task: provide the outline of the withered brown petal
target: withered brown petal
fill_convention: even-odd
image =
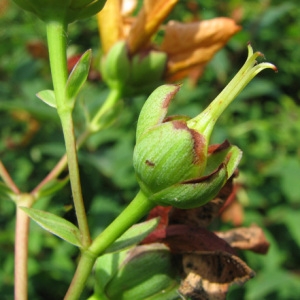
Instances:
[[[242,28],[232,19],[224,17],[214,18],[214,19],[199,21],[200,22],[183,23],[176,21],[169,21],[165,28],[165,36],[162,44],[161,49],[171,55],[187,52],[190,52],[197,48],[206,48],[212,45],[220,44],[224,45],[230,37]]]
[[[266,254],[268,250],[270,245],[265,236],[263,231],[258,225],[253,225],[249,227],[243,227],[230,230],[223,232],[216,232],[216,236],[217,235],[224,240],[233,247],[238,249],[249,250],[258,253],[262,254]]]
[[[188,299],[197,300],[209,300],[209,296],[206,292],[202,286],[202,284],[201,277],[197,274],[190,272],[186,277],[186,278],[182,281],[178,290],[181,295],[185,297],[188,297]],[[226,298],[226,294],[224,297],[218,300],[222,300]]]
[[[210,224],[214,217],[216,217],[221,206],[222,206],[224,202],[221,198],[217,198],[212,200],[206,204],[200,207],[186,210],[182,209],[173,208],[170,213],[170,224],[185,224],[190,226],[201,227],[206,227]]]
[[[147,244],[154,243],[163,239],[166,237],[166,229],[168,225],[169,221],[169,211],[170,211],[172,207],[170,206],[164,207],[166,206],[157,206],[151,210],[147,218],[147,220],[149,220],[153,218],[159,217],[159,223],[155,230],[150,233],[141,243],[142,244]]]
[[[208,20],[204,20],[199,22],[183,23],[172,21],[169,22],[166,27],[164,40],[161,46],[161,50],[167,53],[169,58],[168,65],[168,72],[167,77],[169,77],[173,74],[181,70],[192,67],[196,65],[201,67],[202,66],[212,59],[213,55],[225,45],[232,35],[238,32],[242,28],[229,18],[221,17]]]
[[[204,228],[191,227],[186,225],[179,224],[177,225],[169,225],[166,230],[166,234],[165,238],[159,241],[165,243],[169,247],[171,252],[175,254],[179,254],[196,252],[209,251],[224,251],[235,255],[235,250],[227,243],[222,239],[218,237],[212,232]]]
[[[212,283],[211,282],[210,287],[208,292],[204,289],[203,284],[201,277],[197,274],[192,272],[190,272],[183,281],[182,281],[178,290],[180,294],[193,300],[225,300],[228,288],[226,285],[221,285]]]
[[[195,299],[208,299],[210,300],[225,299],[226,294],[230,286],[235,283],[242,284],[253,277],[255,275],[252,269],[249,268],[247,264],[238,257],[232,254],[225,252],[216,251],[214,252],[200,252],[196,254],[187,254],[183,255],[183,269],[185,274],[187,275],[179,290],[182,293],[187,292],[191,293],[191,291],[195,293],[198,288],[198,298],[192,298]],[[191,289],[191,285],[195,287],[195,290]]]

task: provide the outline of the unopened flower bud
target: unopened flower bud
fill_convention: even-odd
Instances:
[[[165,53],[153,50],[143,53],[138,53],[132,56],[129,53],[125,41],[120,41],[115,44],[103,58],[101,65],[101,72],[103,79],[111,89],[118,89],[122,95],[131,95],[148,92],[152,90],[160,84],[162,80],[166,65],[167,58]]]
[[[256,64],[255,58],[262,55],[258,52],[254,53],[250,45],[248,58],[245,64],[236,76],[213,102],[200,114],[192,119],[185,117],[166,117],[168,107],[172,99],[179,90],[179,86],[173,85],[165,85],[158,88],[152,93],[142,108],[139,118],[137,128],[136,144],[133,158],[133,162],[139,184],[143,193],[157,205],[170,205],[180,208],[193,208],[204,204],[216,196],[221,188],[232,175],[240,160],[242,153],[236,146],[232,146],[227,142],[217,146],[209,147],[210,136],[217,119],[232,100],[258,72],[266,68],[276,69],[272,64],[266,63]]]

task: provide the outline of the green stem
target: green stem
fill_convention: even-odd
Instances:
[[[74,205],[77,218],[78,226],[81,233],[82,239],[82,243],[84,248],[89,246],[91,242],[90,234],[87,219],[82,193],[78,162],[76,143],[74,134],[74,130],[72,117],[71,112],[67,112],[66,114],[60,115],[61,119],[66,148],[66,153],[67,155],[69,172],[71,187]]]
[[[89,249],[93,253],[97,256],[100,256],[105,250],[108,247],[119,237],[130,227],[138,221],[150,211],[155,205],[155,204],[148,200],[144,193],[140,191],[127,207],[124,210],[100,235],[95,239]]]
[[[65,141],[68,164],[73,200],[77,218],[78,226],[81,233],[83,247],[86,248],[90,245],[91,240],[81,189],[81,185],[79,171],[76,145],[72,115],[72,108],[66,101],[65,89],[68,76],[67,68],[66,47],[66,38],[67,26],[65,22],[59,19],[55,21],[51,21],[47,23],[47,34],[51,71],[56,101],[57,109],[61,122]]]
[[[56,101],[56,103],[58,110],[62,110],[65,105],[65,88],[68,76],[67,66],[66,45],[66,40],[67,26],[65,22],[60,20],[55,21],[51,21],[46,24],[49,55],[50,61],[51,72]]]
[[[14,264],[15,272],[14,270],[15,276],[14,282],[15,300],[26,300],[28,296],[27,286],[28,278],[27,266],[28,264],[28,244],[29,228],[29,224],[30,220],[28,216],[24,211],[19,208],[19,206],[31,207],[31,206],[34,201],[33,197],[29,194],[22,194],[17,197],[16,205],[16,215],[15,238],[15,266]]]
[[[76,271],[72,280],[72,282],[66,294],[64,299],[67,300],[73,299],[76,300],[78,299],[84,288],[87,280],[90,274],[97,257],[93,255],[88,251],[87,250],[82,253],[82,254],[78,263]]]
[[[116,219],[95,239],[87,251],[90,253],[89,256],[94,258],[94,262],[97,257],[104,253],[107,248],[128,229],[150,211],[155,205],[149,201],[147,197],[140,191],[132,201]],[[65,300],[78,299],[84,287],[90,273],[92,269],[93,265],[90,261],[86,266],[81,260],[87,258],[81,258],[69,289],[66,295]]]

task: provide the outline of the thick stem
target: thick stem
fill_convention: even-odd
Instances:
[[[88,251],[84,251],[81,256],[75,273],[71,284],[66,294],[64,299],[67,300],[73,299],[76,300],[78,299],[84,288],[87,280],[90,274],[97,257],[93,255]]]
[[[147,197],[141,192],[139,192],[129,205],[125,209],[92,243],[88,250],[90,257],[94,257],[94,261],[99,256],[104,253],[107,248],[128,229],[150,211],[155,205],[147,199]],[[85,283],[92,269],[93,265],[90,260],[86,266],[81,260],[87,258],[81,258],[69,289],[66,295],[65,300],[78,299],[85,285]]]
[[[14,285],[15,296],[15,300],[26,300],[28,296],[27,288],[28,276],[27,268],[28,262],[28,244],[29,228],[29,224],[30,220],[28,216],[24,211],[19,208],[19,206],[30,207],[34,201],[33,197],[29,194],[23,194],[18,197],[16,209],[16,215],[15,238],[15,269],[14,274],[15,278]]]

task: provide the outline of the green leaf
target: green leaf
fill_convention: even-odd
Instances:
[[[159,220],[159,218],[155,218],[145,222],[134,225],[130,228],[118,239],[109,247],[106,249],[105,253],[111,253],[123,250],[124,249],[137,244],[141,241],[151,232],[155,229],[158,224]]]
[[[45,103],[49,105],[51,107],[57,108],[56,103],[55,95],[53,90],[44,90],[37,93],[36,96]]]
[[[70,75],[69,76],[66,86],[66,98],[73,103],[82,86],[85,82],[88,76],[91,62],[91,50],[87,50],[81,57],[74,67]]]
[[[28,216],[41,226],[41,227],[55,235],[56,235],[69,243],[79,247],[82,247],[80,238],[80,234],[79,230],[75,225],[68,221],[51,213],[32,208],[20,207],[24,212],[28,214]]]

